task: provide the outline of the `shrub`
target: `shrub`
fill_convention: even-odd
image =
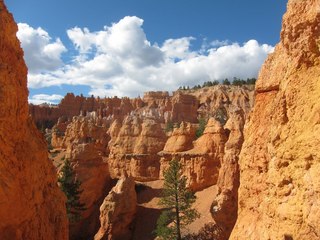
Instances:
[[[196,131],[196,138],[198,138],[203,135],[207,122],[208,121],[204,118],[200,118],[199,121],[199,125]]]
[[[174,127],[174,126],[173,122],[170,121],[166,123],[165,130],[166,133],[173,131]]]
[[[189,234],[184,237],[183,240],[218,240],[225,239],[224,236],[222,229],[216,224],[212,223],[207,223],[209,224],[205,224],[205,226],[200,229],[198,233],[193,234]]]

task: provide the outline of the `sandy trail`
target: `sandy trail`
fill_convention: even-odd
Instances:
[[[138,193],[138,209],[135,222],[135,228],[133,236],[133,240],[151,240],[155,239],[155,235],[152,233],[156,227],[156,223],[158,218],[161,213],[161,208],[157,205],[160,198],[161,190],[163,183],[162,179],[157,181],[147,182],[142,183],[143,187],[139,188]],[[212,186],[196,193],[197,199],[194,206],[200,213],[201,217],[188,226],[187,230],[183,233],[192,233],[196,232],[207,223],[213,222],[210,212],[210,207],[215,195],[217,191],[217,186]]]

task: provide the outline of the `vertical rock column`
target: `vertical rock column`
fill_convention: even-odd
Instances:
[[[28,117],[28,105],[27,98],[28,94],[27,85],[27,69],[23,59],[23,52],[16,36],[17,26],[11,14],[9,14],[3,0],[0,0],[0,219],[0,239],[5,240],[20,239],[37,240],[41,239],[54,240],[58,239],[63,240],[68,238],[67,218],[65,207],[65,199],[63,193],[58,189],[56,176],[52,163],[48,160],[46,143],[41,135]]]
[[[237,204],[238,200],[238,193],[240,173],[238,161],[239,160],[239,156],[243,142],[244,112],[240,109],[236,109],[232,111],[228,120],[224,127],[226,132],[229,132],[228,140],[225,145],[224,154],[219,173],[219,177],[217,182],[218,190],[218,194],[211,207],[211,212],[214,219],[221,229],[223,234],[222,233],[221,239],[228,239],[237,219],[237,212],[238,208]]]

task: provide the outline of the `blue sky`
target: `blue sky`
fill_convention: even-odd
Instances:
[[[174,90],[179,86],[201,84],[203,81],[236,77],[255,77],[268,53],[272,52],[274,46],[279,40],[282,16],[285,11],[287,1],[281,0],[245,0],[241,1],[231,0],[158,0],[91,0],[73,1],[7,0],[5,2],[19,24],[18,36],[25,51],[25,58],[29,69],[28,82],[31,102],[38,103],[44,101],[56,103],[68,92],[72,91],[77,94],[107,96],[128,96],[132,97],[140,95],[145,91],[156,90]]]

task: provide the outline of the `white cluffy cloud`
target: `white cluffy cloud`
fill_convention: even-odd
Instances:
[[[20,39],[22,47],[24,51],[25,59],[27,65],[30,73],[37,73],[45,71],[53,71],[57,69],[63,65],[61,58],[61,54],[67,50],[58,37],[54,42],[47,32],[40,28],[35,29],[24,23],[19,23],[18,26],[19,32],[18,30],[17,37]]]
[[[191,49],[191,42],[197,40],[192,37],[185,37],[177,39],[168,39],[161,45],[149,43],[142,27],[143,19],[128,16],[110,26],[106,26],[100,31],[92,32],[87,28],[82,29],[77,27],[67,30],[67,34],[76,51],[76,55],[71,63],[62,65],[61,55],[66,49],[59,39],[52,41],[48,33],[40,28],[34,29],[26,24],[19,24],[19,37],[25,52],[26,61],[30,71],[28,76],[30,88],[57,86],[64,84],[78,85],[78,84],[90,86],[90,94],[102,96],[136,96],[150,90],[174,90],[183,85],[188,85],[192,86],[210,80],[238,77],[242,78],[255,77],[268,54],[273,51],[273,47],[266,44],[260,44],[255,40],[250,40],[242,44],[223,41],[213,40],[209,44],[205,44],[198,50]]]
[[[58,103],[63,97],[63,96],[55,94],[51,95],[45,94],[36,94],[38,95],[34,95],[30,98],[29,99],[29,103],[36,104],[36,105],[39,104],[43,103],[54,104]]]

